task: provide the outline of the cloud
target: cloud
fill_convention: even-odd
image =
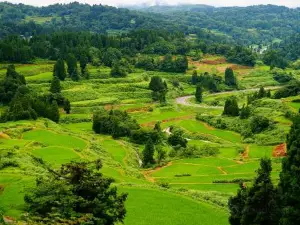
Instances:
[[[298,0],[241,0],[147,0],[143,1],[135,0],[76,0],[82,3],[110,5],[115,6],[128,4],[135,5],[143,3],[147,3],[153,5],[158,2],[163,2],[168,4],[173,5],[181,3],[192,4],[204,4],[218,6],[243,6],[254,5],[265,4],[284,5],[290,7],[300,7],[300,4]],[[9,2],[16,3],[20,3],[38,6],[43,6],[58,3],[69,3],[75,0],[43,0],[45,1],[37,0],[8,0]]]

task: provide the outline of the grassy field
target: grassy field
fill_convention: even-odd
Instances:
[[[128,212],[127,216],[125,220],[125,225],[137,225],[165,224],[169,225],[173,224],[177,225],[186,224],[198,224],[200,220],[202,224],[228,224],[227,213],[223,210],[214,207],[208,204],[202,202],[198,202],[181,196],[156,190],[129,188],[120,188],[120,190],[128,193],[129,197],[126,205]]]
[[[61,164],[73,161],[101,159],[103,163],[102,171],[104,175],[114,178],[119,190],[130,194],[126,203],[127,213],[124,225],[200,224],[207,225],[228,225],[228,216],[226,205],[228,197],[236,193],[238,185],[233,179],[253,179],[261,157],[271,157],[275,146],[271,145],[266,146],[252,143],[244,143],[241,134],[227,130],[218,129],[195,119],[198,112],[213,116],[221,116],[222,109],[188,107],[174,103],[176,97],[194,94],[196,87],[190,84],[191,75],[194,69],[199,73],[210,72],[223,77],[226,67],[232,67],[238,79],[240,88],[255,88],[261,85],[270,86],[278,84],[272,77],[267,66],[245,67],[229,63],[222,57],[206,55],[202,60],[190,63],[190,70],[185,74],[171,74],[159,72],[148,72],[137,70],[125,78],[110,78],[110,68],[89,66],[90,80],[71,81],[69,77],[61,83],[63,96],[71,101],[71,114],[61,113],[60,123],[56,124],[46,119],[40,119],[36,121],[22,121],[0,124],[0,155],[7,151],[13,151],[15,159],[19,162],[19,167],[0,169],[0,186],[5,188],[0,195],[0,201],[5,215],[20,218],[24,210],[24,193],[34,182],[37,177],[45,174],[43,167],[34,160],[39,157],[46,164],[58,169]],[[92,113],[103,107],[108,110],[115,109],[125,110],[143,127],[152,128],[157,121],[161,121],[163,130],[173,125],[182,129],[189,139],[188,146],[219,148],[219,154],[213,157],[170,159],[163,167],[145,170],[139,167],[139,154],[145,146],[132,144],[126,139],[116,140],[106,135],[95,135],[92,129]],[[39,93],[49,91],[54,61],[43,61],[32,64],[16,65],[16,70],[25,76],[29,88]],[[259,111],[276,121],[284,134],[288,132],[291,121],[284,116],[283,106],[298,112],[300,103],[292,102],[292,98],[283,100],[269,100],[261,103]],[[148,88],[149,78],[156,74],[167,81],[169,89],[166,106],[151,102],[151,93]],[[240,105],[246,102],[246,94],[225,93],[217,96],[211,95],[203,99],[206,105],[216,104],[222,107],[227,97],[234,95],[238,98]],[[273,159],[273,180],[277,182],[281,165],[280,159]],[[206,200],[219,197],[223,200],[221,205]],[[42,23],[52,18],[25,18]],[[174,88],[171,83],[174,79],[178,80],[182,89]],[[164,189],[158,185],[168,182],[170,189]],[[0,79],[5,76],[6,70],[0,69]],[[202,197],[196,199],[188,192],[193,192]],[[247,154],[240,154],[239,149],[245,149]],[[169,153],[172,147],[163,146]],[[281,110],[273,110],[274,105]],[[0,107],[0,113],[5,108]]]

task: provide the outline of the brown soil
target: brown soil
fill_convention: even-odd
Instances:
[[[272,154],[273,157],[283,157],[287,155],[286,150],[286,145],[287,144],[283,143],[279,145],[274,148]]]
[[[15,219],[11,217],[7,216],[5,216],[4,219],[5,224],[15,224]]]
[[[147,107],[134,108],[128,109],[125,111],[129,113],[140,112],[149,112],[149,110],[151,107],[150,106],[145,106]]]
[[[149,170],[145,171],[143,171],[143,174],[146,179],[147,180],[153,183],[155,182],[155,178],[152,177],[151,174],[164,168],[168,167],[172,165],[172,162],[168,162],[170,163],[167,163],[167,165],[159,167],[157,167],[154,169]]]
[[[188,115],[186,116],[185,116],[173,118],[166,119],[161,121],[163,123],[169,122],[172,121],[178,121],[186,119],[190,119],[195,117],[195,115]],[[151,121],[153,122],[149,122],[147,123],[141,124],[141,126],[146,127],[150,127],[154,126],[157,121]]]
[[[202,60],[201,62],[205,64],[213,65],[224,64],[226,63],[226,59],[224,58],[218,58],[220,59],[210,60]]]
[[[242,153],[243,158],[249,158],[249,155],[250,147],[251,146],[247,145],[245,150],[243,154]]]
[[[105,110],[110,110],[117,109],[120,107],[118,105],[108,104],[107,103],[104,107]]]
[[[217,167],[217,169],[221,172],[223,173],[221,174],[227,175],[228,173],[221,167]]]
[[[0,139],[11,139],[10,136],[2,132],[0,132]]]
[[[202,122],[207,129],[210,130],[215,130],[215,128],[211,126],[204,122]]]
[[[0,195],[4,190],[4,186],[0,185]]]

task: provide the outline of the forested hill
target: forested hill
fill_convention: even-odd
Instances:
[[[178,6],[156,6],[139,9],[141,11],[146,12],[157,13],[168,16],[168,20],[178,23],[179,22],[189,27],[198,27],[205,28],[226,34],[242,44],[254,44],[252,43],[267,45],[273,42],[277,42],[300,31],[300,8],[293,9],[281,6],[269,5],[264,5],[244,7],[216,7],[201,5],[180,5]]]
[[[149,13],[133,11],[126,9],[119,9],[114,7],[99,5],[95,5],[81,4],[77,2],[66,4],[57,4],[44,7],[36,7],[20,4],[17,5],[5,2],[0,4],[0,37],[1,37],[11,34],[21,34],[27,36],[44,33],[48,33],[61,30],[66,31],[88,31],[100,33],[119,31],[126,31],[134,29],[153,29],[162,28],[172,30],[178,29],[170,21],[166,20],[166,16],[159,16]]]
[[[227,41],[233,41],[243,45],[261,44],[263,46],[268,46],[272,43],[279,42],[287,37],[291,36],[300,31],[300,8],[292,9],[286,7],[270,5],[265,5],[246,7],[223,7],[219,8],[205,5],[156,6],[145,8],[135,8],[127,9],[108,6],[82,4],[75,2],[68,4],[57,4],[44,7],[36,7],[19,4],[17,5],[5,2],[0,4],[0,37],[12,34],[18,34],[28,36],[59,31],[87,31],[99,33],[103,33],[107,32],[112,33],[126,32],[130,30],[141,29],[163,29],[171,31],[180,31],[186,34],[202,32],[202,36],[212,38],[212,36],[219,36],[218,42]]]

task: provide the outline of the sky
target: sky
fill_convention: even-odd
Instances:
[[[93,4],[99,4],[116,6],[121,5],[135,5],[140,4],[145,2],[151,5],[155,5],[155,3],[160,3],[168,4],[172,5],[182,3],[191,4],[204,4],[218,6],[243,6],[254,5],[265,4],[284,5],[290,7],[300,7],[300,0],[76,0],[79,2]],[[76,1],[74,0],[8,0],[9,2],[16,3],[21,3],[31,5],[40,6],[44,6],[57,3],[66,3]]]

